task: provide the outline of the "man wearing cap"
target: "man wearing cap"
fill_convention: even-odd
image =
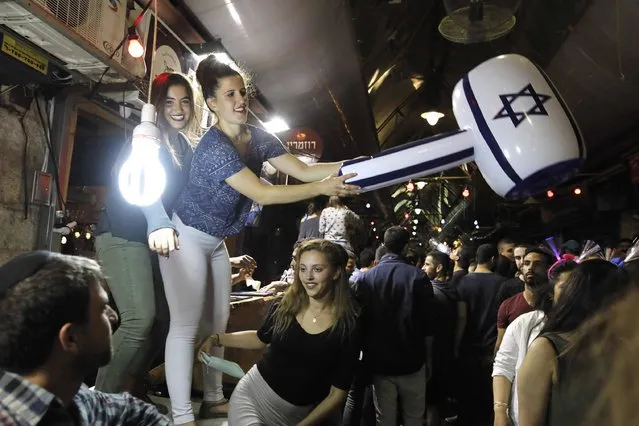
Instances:
[[[90,390],[83,382],[86,375],[109,362],[112,354],[111,341],[111,324],[117,321],[117,315],[108,305],[104,274],[96,262],[87,258],[68,256],[44,251],[39,251],[19,256],[0,267],[0,425],[105,425],[110,424],[169,425],[170,421],[159,413],[156,407],[134,398],[128,394],[107,394]]]

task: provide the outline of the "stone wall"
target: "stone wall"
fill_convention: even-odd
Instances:
[[[41,169],[46,151],[45,134],[39,119],[35,101],[22,99],[17,101],[9,94],[0,98],[0,264],[18,254],[35,249],[39,224],[39,215],[41,207],[28,204],[28,211],[26,219],[24,214],[25,192],[24,176],[26,176],[26,202],[30,201],[34,171]],[[26,170],[23,170],[23,160],[25,145],[27,143],[26,160]],[[45,104],[41,101],[41,110]],[[14,91],[22,91],[20,87]]]

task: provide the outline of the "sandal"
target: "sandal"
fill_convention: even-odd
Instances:
[[[217,402],[213,402],[203,401],[200,407],[199,414],[199,419],[224,418],[228,416],[228,399],[225,398]],[[224,410],[216,410],[216,408],[223,407],[221,406],[225,406]]]

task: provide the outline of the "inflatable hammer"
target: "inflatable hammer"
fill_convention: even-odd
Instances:
[[[497,194],[510,199],[533,195],[566,180],[578,170],[585,157],[585,149],[580,131],[563,100],[545,73],[525,57],[509,54],[490,59],[473,69],[458,82],[453,92],[453,112],[461,130],[415,141],[380,153],[372,157],[346,161],[340,170],[340,174],[355,172],[359,175],[346,182],[361,187],[364,192],[377,189],[449,169],[474,160],[486,181]]]

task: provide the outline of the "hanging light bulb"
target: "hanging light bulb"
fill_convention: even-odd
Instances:
[[[80,234],[81,235],[79,231],[76,231],[74,234],[75,238],[80,238]]]
[[[67,238],[66,236],[62,236],[61,239],[61,244],[64,245],[67,243]]]
[[[144,47],[139,36],[135,33],[134,29],[133,32],[129,33],[127,41],[127,50],[130,56],[134,58],[140,58],[144,55],[145,51]]]
[[[468,198],[470,196],[470,192],[468,188],[465,188],[462,193],[462,195],[464,198]]]
[[[90,240],[91,238],[91,233],[87,232],[85,235],[85,239]]]
[[[478,224],[478,220],[474,220],[474,223],[473,224],[477,226]]]
[[[445,219],[441,219],[441,223],[442,225],[446,223],[446,220]]]
[[[160,131],[155,124],[156,112],[153,104],[148,103],[143,106],[141,116],[141,123],[133,129],[132,150],[130,156],[122,166],[119,173],[119,188],[126,201],[134,205],[145,206],[152,204],[160,198],[166,185],[166,175],[163,167],[159,160],[159,153],[161,137]]]
[[[378,229],[374,227],[372,230],[374,231],[372,232],[376,232],[377,230]]]
[[[427,121],[429,125],[434,126],[435,126],[442,117],[444,117],[444,114],[436,111],[429,111],[421,114],[421,117]]]
[[[417,230],[417,226],[415,225],[413,225],[413,230]]]
[[[576,187],[573,192],[574,192],[575,195],[581,195],[582,193],[582,189],[578,187]]]
[[[415,210],[414,208],[414,212],[419,215],[424,211],[420,208],[416,208]]]
[[[414,224],[418,224],[419,222],[419,220],[418,219],[414,219],[413,222]]]
[[[420,181],[416,182],[416,187],[420,190],[422,190],[427,184],[428,183],[423,181]]]
[[[546,192],[548,198],[553,198],[555,194],[552,190],[548,190],[547,193]]]
[[[414,232],[413,230],[412,235],[415,236],[416,234],[415,230]]]
[[[369,209],[371,208],[371,204],[370,203],[366,203],[366,208]]]

